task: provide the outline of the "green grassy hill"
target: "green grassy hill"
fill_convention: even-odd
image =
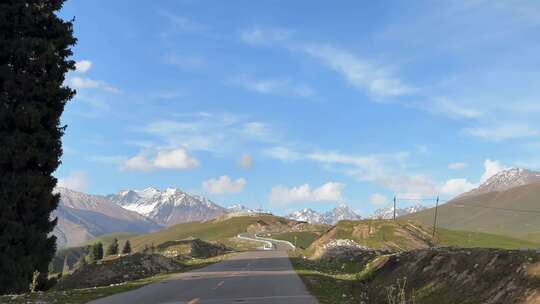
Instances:
[[[517,187],[504,191],[487,193],[474,196],[458,198],[440,206],[438,212],[438,226],[449,229],[489,233],[499,235],[504,235],[516,238],[520,238],[531,241],[540,242],[540,182]],[[432,225],[434,217],[434,208],[401,217],[399,219],[416,221],[427,225]],[[538,210],[539,212],[530,212],[512,211],[508,209],[531,210]],[[491,208],[479,207],[486,206]]]
[[[280,217],[269,215],[262,215],[260,216],[244,216],[225,218],[220,218],[204,222],[194,222],[179,224],[157,232],[147,234],[137,235],[126,233],[118,233],[106,235],[88,241],[84,244],[80,246],[61,249],[57,253],[52,262],[53,272],[58,272],[62,271],[63,262],[66,257],[69,265],[73,265],[78,261],[80,257],[88,253],[88,246],[96,242],[101,241],[105,247],[116,237],[119,241],[121,249],[126,239],[129,239],[131,243],[133,252],[142,250],[146,247],[158,246],[166,242],[181,240],[189,238],[197,238],[207,241],[218,241],[227,246],[238,249],[252,249],[261,245],[259,243],[253,242],[236,240],[235,236],[250,229],[256,232],[267,230],[272,231],[288,231],[296,229],[323,230],[327,227],[302,223]]]
[[[104,235],[87,241],[80,245],[81,246],[63,248],[57,251],[51,262],[52,266],[52,272],[61,272],[64,264],[64,259],[67,259],[67,264],[71,267],[79,260],[81,256],[87,255],[89,251],[88,246],[89,246],[97,242],[103,242],[105,249],[116,237],[119,241],[121,249],[125,240],[129,238],[133,237],[137,234],[121,232],[120,233],[116,233]]]
[[[534,242],[516,238],[486,233],[443,229],[439,229],[437,235],[437,244],[441,246],[454,246],[468,248],[493,248],[512,249],[535,248],[540,248],[540,242]]]
[[[272,234],[266,235],[273,239],[289,241],[296,246],[302,249],[307,249],[322,233],[311,231],[300,231],[298,232],[289,232]]]
[[[179,224],[157,232],[136,236],[129,239],[134,250],[140,250],[147,246],[158,245],[165,242],[190,238],[197,238],[208,241],[218,241],[230,246],[234,246],[230,240],[240,233],[246,232],[250,226],[255,230],[274,229],[286,229],[293,226],[298,222],[275,216],[269,215],[263,215],[261,216],[242,216],[223,219],[219,219],[203,222],[195,222]]]
[[[444,247],[449,246],[454,246],[468,248],[480,247],[483,248],[499,248],[510,249],[533,248],[540,248],[540,243],[498,235],[478,232],[460,231],[445,229],[438,229],[435,239],[432,238],[432,228],[418,223],[401,220],[396,221],[388,220],[364,220],[360,221],[341,221],[333,228],[314,241],[310,249],[312,251],[318,247],[332,239],[350,239],[355,241],[361,245],[376,249],[399,250],[406,250],[430,247],[431,245],[435,245]]]

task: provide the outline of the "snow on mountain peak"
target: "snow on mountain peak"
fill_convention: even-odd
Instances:
[[[340,203],[333,209],[323,214],[317,212],[310,208],[306,208],[291,213],[285,216],[288,218],[300,221],[303,221],[311,223],[334,224],[341,220],[359,220],[362,218],[352,210],[344,203]]]
[[[169,187],[162,191],[153,187],[149,187],[143,190],[126,190],[122,191],[117,194],[108,196],[110,199],[124,208],[148,217],[160,224],[165,225],[170,225],[190,221],[207,220],[225,213],[226,209],[201,196],[190,195],[176,188]]]
[[[304,208],[304,209],[293,212],[287,215],[286,217],[292,219],[299,221],[302,221],[312,223],[324,223],[324,221],[323,216],[319,213],[309,208]]]
[[[418,212],[430,208],[419,203],[416,204],[411,206],[410,206],[402,208],[396,208],[396,217]],[[393,205],[392,207],[382,208],[376,210],[369,218],[374,219],[392,219],[394,214],[394,210]]]
[[[462,197],[476,195],[490,192],[501,191],[507,190],[514,187],[521,186],[537,182],[540,182],[540,172],[537,172],[522,168],[509,168],[511,169],[504,170],[494,175],[489,178],[477,188],[470,191],[459,196]]]

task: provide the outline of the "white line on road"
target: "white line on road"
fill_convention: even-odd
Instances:
[[[218,288],[224,284],[225,282],[224,281],[220,281],[214,288],[211,288],[214,290]]]

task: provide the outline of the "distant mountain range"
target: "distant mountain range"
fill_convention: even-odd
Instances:
[[[226,208],[222,207],[203,197],[189,194],[175,188],[168,188],[162,191],[152,187],[142,190],[125,190],[115,194],[107,196],[111,201],[116,203],[124,208],[138,213],[152,220],[161,225],[166,226],[187,222],[208,220],[228,212]]]
[[[342,220],[359,220],[363,218],[345,204],[341,204],[333,209],[324,213],[320,213],[310,208],[307,208],[293,212],[285,216],[290,219],[312,223],[333,225]],[[373,219],[389,219],[393,218],[393,207],[377,209],[374,213],[366,218]],[[419,204],[413,206],[402,208],[396,208],[396,216],[401,216],[421,211],[430,208]]]
[[[463,194],[440,206],[438,210],[438,226],[449,229],[475,231],[517,237],[533,241],[540,241],[540,173],[518,168],[513,168],[494,175],[477,188]],[[434,209],[430,208],[413,214],[403,216],[402,219],[414,220],[432,226],[434,218]]]
[[[396,217],[397,217],[418,212],[424,210],[428,209],[429,207],[419,204],[415,204],[415,205],[403,208],[400,208],[396,207]],[[388,207],[386,208],[382,208],[378,209],[368,218],[372,219],[392,219],[394,215],[394,208],[392,207]]]
[[[145,233],[157,230],[161,228],[157,223],[135,212],[124,209],[103,196],[97,195],[92,195],[70,190],[65,188],[58,187],[55,192],[59,193],[61,198],[57,209],[52,213],[52,217],[58,217],[58,222],[53,232],[57,239],[57,245],[59,248],[78,244],[101,235],[117,232]]]
[[[341,220],[359,220],[362,218],[352,210],[345,204],[340,204],[328,212],[321,214],[309,208],[306,208],[289,214],[284,217],[299,221],[303,221],[311,223],[320,224],[327,224],[332,225],[336,223]]]
[[[540,182],[540,172],[537,172],[521,168],[512,168],[498,173],[488,179],[478,187],[468,192],[462,194],[457,197],[460,198],[477,195],[485,193],[494,192],[498,192],[510,189],[516,187],[535,183]]]
[[[57,237],[58,247],[72,246],[101,235],[118,232],[146,233],[179,223],[209,220],[225,214],[232,216],[262,212],[239,204],[225,208],[201,196],[192,195],[175,188],[168,188],[163,190],[150,187],[143,190],[125,190],[118,193],[106,196],[87,194],[63,188],[56,188],[61,196],[59,207],[53,212],[52,217],[58,217],[58,223],[53,232]],[[540,242],[540,217],[538,212],[527,212],[527,210],[540,210],[540,173],[524,169],[513,168],[499,173],[489,179],[477,188],[461,195],[447,203],[440,206],[438,222],[440,226],[453,229],[485,232],[532,239]],[[345,204],[340,204],[333,209],[322,214],[309,208],[290,213],[286,217],[294,220],[333,225],[341,220],[358,220],[362,218]],[[400,218],[415,220],[428,225],[433,224],[433,209],[420,205],[415,205],[410,207],[397,209],[396,213]],[[376,210],[369,218],[390,219],[393,215],[393,208],[389,207]]]
[[[203,197],[189,194],[175,188],[168,188],[162,191],[152,187],[141,190],[125,190],[115,194],[105,196],[88,194],[59,187],[54,191],[59,193],[61,198],[58,208],[53,212],[52,217],[58,217],[58,223],[53,232],[57,239],[58,248],[78,245],[88,240],[102,235],[119,232],[140,233],[146,233],[162,229],[166,227],[185,222],[209,220],[224,214],[236,215],[261,212],[238,204],[225,208]]]

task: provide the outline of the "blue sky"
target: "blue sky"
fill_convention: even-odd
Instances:
[[[63,163],[56,173],[61,185],[92,193],[107,194],[127,189],[176,187],[206,196],[225,206],[235,203],[266,208],[280,214],[308,206],[321,212],[342,201],[364,215],[389,204],[392,197],[450,197],[469,189],[500,170],[514,165],[540,170],[540,17],[540,3],[533,1],[354,1],[163,1],[95,1],[68,0],[60,16],[75,19],[75,33],[79,41],[73,52],[78,69],[68,75],[66,83],[77,90],[77,96],[67,105],[63,120],[68,126],[64,139]]]

